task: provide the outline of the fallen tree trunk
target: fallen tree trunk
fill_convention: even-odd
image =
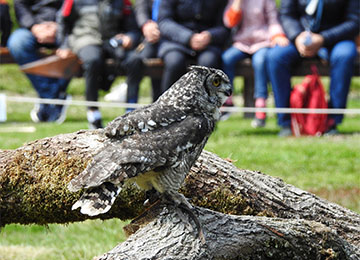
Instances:
[[[360,254],[355,253],[355,248],[336,234],[336,232],[322,224],[313,221],[249,216],[237,216],[219,213],[203,208],[197,208],[197,215],[202,224],[206,239],[206,244],[202,245],[195,232],[191,231],[178,217],[176,209],[169,207],[161,209],[159,216],[128,238],[126,242],[120,244],[109,252],[101,256],[96,260],[136,260],[159,259],[197,260],[224,259],[228,260],[243,259],[296,259],[300,260],[323,259],[358,259]]]
[[[200,254],[188,255],[196,258],[178,258],[181,259],[238,259],[234,256],[245,256],[241,259],[264,259],[267,253],[281,258],[267,256],[273,259],[290,259],[281,253],[286,245],[288,254],[308,256],[304,253],[315,252],[320,258],[303,257],[298,259],[360,259],[358,249],[360,245],[360,216],[349,210],[285,183],[279,179],[256,172],[240,170],[227,161],[219,158],[205,150],[191,170],[181,190],[196,205],[200,220],[204,227],[207,241],[206,245],[198,247],[190,243],[185,234],[189,233],[192,243],[198,242],[190,232],[166,232],[177,228],[168,229],[169,225],[177,225],[176,222],[158,227],[158,236],[153,236],[157,241],[159,256],[168,257],[174,252],[185,250],[191,245],[200,250]],[[15,150],[0,151],[0,227],[10,223],[31,224],[65,223],[84,220],[88,217],[71,210],[71,206],[79,197],[81,193],[70,193],[66,187],[67,183],[84,169],[95,153],[110,141],[99,131],[83,131],[37,140]],[[155,250],[151,243],[140,242],[149,240],[143,234],[154,228],[154,223],[168,223],[176,213],[171,210],[167,213],[154,215],[142,224],[135,223],[127,228],[129,234],[135,233],[125,242],[100,259],[140,259],[140,252]],[[145,194],[133,186],[128,186],[119,196],[113,208],[106,214],[98,216],[103,219],[116,217],[122,219],[132,219],[144,210],[143,205]],[[121,252],[129,252],[126,246],[137,247],[136,242],[143,247],[134,258],[122,258]],[[184,243],[173,243],[169,250],[165,250],[167,237],[174,236]],[[226,250],[222,250],[221,243],[230,244],[232,256],[220,257]],[[242,235],[232,234],[231,229]],[[253,216],[230,216],[225,214]]]

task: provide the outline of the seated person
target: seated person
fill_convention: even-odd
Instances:
[[[274,0],[230,0],[224,14],[224,24],[229,28],[234,28],[232,39],[232,46],[224,52],[222,56],[224,71],[229,77],[232,83],[234,78],[235,67],[238,62],[251,56],[255,82],[254,89],[255,106],[261,108],[265,107],[268,94],[267,86],[268,82],[268,78],[266,68],[266,58],[269,48],[276,45],[286,46],[289,42],[285,36],[282,28],[277,19],[277,8]],[[251,125],[255,128],[265,126],[266,113],[257,111]],[[231,97],[226,102],[232,104]]]
[[[166,91],[180,76],[186,72],[186,68],[190,60],[194,60],[196,64],[216,68],[221,68],[221,55],[223,47],[229,36],[229,31],[223,26],[223,13],[226,5],[226,1],[220,0],[180,0],[163,0],[160,4],[158,17],[158,21],[161,37],[158,56],[164,60],[164,72],[161,87],[162,92]]]
[[[98,90],[103,89],[108,90],[110,87],[116,75],[112,75],[106,70],[105,61],[107,57],[115,57],[117,69],[124,69],[127,74],[127,83],[128,87],[127,96],[127,103],[136,103],[138,98],[139,84],[143,76],[143,65],[141,57],[136,52],[132,50],[136,46],[140,36],[140,32],[135,19],[131,4],[128,0],[99,1],[100,0],[65,0],[62,10],[59,15],[59,37],[61,44],[61,48],[57,50],[57,55],[64,58],[74,52],[82,62],[82,66],[84,73],[86,88],[85,96],[87,101],[98,101]],[[90,129],[102,128],[102,118],[98,107],[93,106],[88,107],[87,116]]]
[[[136,19],[138,24],[141,29],[144,39],[143,43],[145,48],[141,51],[141,55],[144,59],[149,58],[157,58],[158,47],[160,38],[160,32],[157,21],[158,9],[156,5],[160,1],[146,0],[137,0],[135,4],[135,13]],[[158,97],[162,94],[161,89],[161,80],[156,78],[151,78],[152,88],[152,95],[153,101],[156,101]]]
[[[39,47],[57,48],[56,39],[57,23],[55,22],[56,18],[56,12],[60,9],[62,2],[61,0],[48,1],[42,0],[29,1],[23,0],[15,0],[14,3],[16,16],[20,27],[11,34],[8,43],[8,47],[11,54],[17,63],[21,65],[38,60],[41,58],[38,52]],[[40,98],[55,99],[66,99],[66,89],[69,81],[64,79],[57,79],[34,75],[26,74]],[[66,106],[46,104],[35,105],[35,108],[30,112],[31,118],[34,122],[51,122],[55,121],[61,123],[65,120]]]
[[[330,99],[328,105],[329,108],[345,108],[354,66],[354,62],[357,55],[356,46],[354,40],[359,33],[360,25],[360,15],[359,17],[360,3],[358,0],[331,0],[308,1],[294,0],[281,0],[280,20],[287,36],[292,43],[286,47],[278,46],[269,50],[267,64],[268,71],[274,94],[276,107],[289,107],[291,86],[291,67],[299,60],[303,58],[309,58],[319,56],[323,59],[328,59],[330,66]],[[292,134],[290,127],[291,123],[290,114],[284,114],[280,113],[278,116],[278,124],[281,128],[279,136],[288,136]],[[328,118],[328,127],[327,134],[337,134],[337,126],[343,121],[343,114],[330,114]]]
[[[7,0],[0,0],[0,31],[1,35],[0,44],[1,47],[6,47],[7,43],[7,41],[11,32],[12,24],[9,11],[9,6],[7,2]]]

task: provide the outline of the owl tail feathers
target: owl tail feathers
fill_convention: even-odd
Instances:
[[[97,187],[92,188],[85,190],[84,194],[80,198],[72,207],[72,211],[73,210],[80,208],[80,212],[90,216],[94,216],[99,214],[103,214],[109,211],[113,204],[117,196],[121,192],[121,187],[109,182],[106,182]]]

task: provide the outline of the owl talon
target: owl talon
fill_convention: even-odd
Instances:
[[[193,208],[188,208],[188,206],[183,204],[180,204],[179,207],[181,209],[187,213],[194,222],[198,231],[198,237],[203,245],[206,243],[205,237],[203,232],[201,224],[199,220],[195,214],[194,215]]]
[[[200,223],[197,217],[194,213],[194,208],[185,197],[183,194],[176,192],[168,192],[170,191],[163,193],[163,202],[166,204],[174,205],[175,204],[180,209],[187,213],[194,222],[198,231],[198,236],[201,241],[202,245],[206,243],[203,231]],[[184,215],[180,213],[179,216],[185,223],[189,223],[191,231],[193,231],[193,229],[191,225],[187,220]]]

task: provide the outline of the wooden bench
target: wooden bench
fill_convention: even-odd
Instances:
[[[255,103],[253,96],[254,92],[254,75],[250,59],[246,59],[240,62],[239,62],[235,70],[235,75],[240,76],[244,78],[244,92],[243,90],[244,106],[247,107],[254,107]],[[310,67],[314,63],[317,67],[320,75],[325,76],[329,76],[329,66],[318,59],[303,59],[297,66],[292,69],[292,76],[304,76],[311,73]],[[161,78],[163,71],[163,64],[162,59],[151,59],[145,60],[145,76],[148,76]],[[6,48],[2,48],[0,51],[0,62],[1,64],[14,62],[11,56]],[[69,77],[73,76],[73,71],[76,70],[76,64],[72,63],[68,63],[68,69],[61,72],[64,73]],[[354,69],[354,76],[360,76],[360,54],[357,58]],[[108,66],[113,66],[114,61],[110,59],[106,61]],[[124,70],[117,73],[120,77],[125,75]],[[252,117],[254,113],[245,113],[245,117]],[[21,68],[23,69],[26,68],[26,65]],[[51,67],[47,67],[48,71]],[[78,75],[81,76],[81,73]]]

